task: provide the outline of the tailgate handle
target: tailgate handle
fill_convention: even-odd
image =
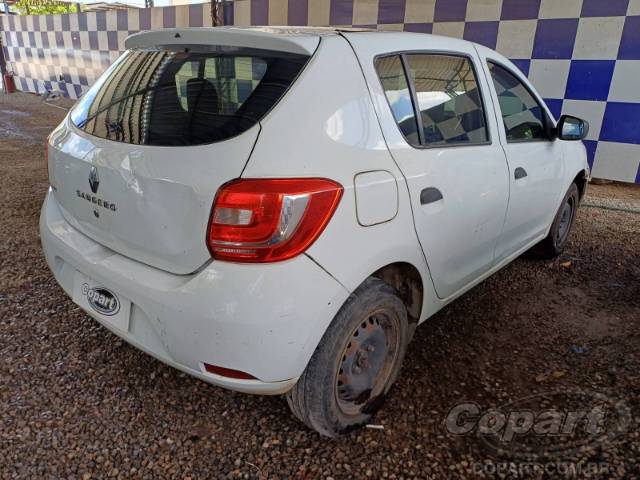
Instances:
[[[440,190],[434,187],[429,187],[422,190],[420,196],[420,201],[423,206],[427,204],[436,202],[443,199],[443,196]]]
[[[521,167],[517,167],[514,172],[514,176],[515,180],[518,180],[526,177],[527,175],[527,173],[525,169]]]

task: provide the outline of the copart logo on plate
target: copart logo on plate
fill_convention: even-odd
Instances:
[[[86,297],[92,308],[103,315],[111,316],[117,314],[120,308],[120,304],[116,295],[105,287],[91,287],[85,282],[82,287],[82,292]]]

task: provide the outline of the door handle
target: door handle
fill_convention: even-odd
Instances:
[[[443,199],[443,196],[440,190],[434,187],[429,187],[422,190],[420,194],[420,201],[423,206],[427,204],[436,202]]]
[[[517,167],[514,172],[514,176],[515,180],[518,180],[523,178],[527,176],[527,173],[525,169],[521,167]]]

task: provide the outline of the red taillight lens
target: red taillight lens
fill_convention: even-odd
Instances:
[[[284,260],[295,256],[306,250],[317,238],[326,226],[338,205],[343,192],[342,186],[330,180],[317,178],[302,178],[298,179],[243,179],[234,181],[222,186],[216,196],[212,212],[208,231],[207,244],[212,256],[217,259],[239,262],[272,262]]]

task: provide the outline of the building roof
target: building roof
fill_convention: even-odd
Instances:
[[[142,8],[137,5],[119,2],[113,2],[109,3],[105,2],[93,2],[91,3],[83,3],[83,12],[101,11],[112,10],[137,9]]]

